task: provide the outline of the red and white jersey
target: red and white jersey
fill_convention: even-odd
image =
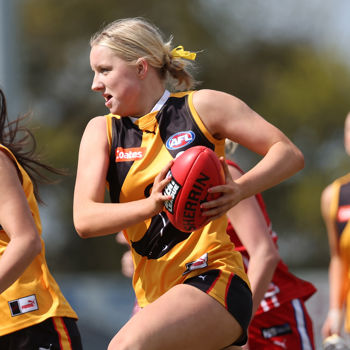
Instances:
[[[256,313],[257,314],[261,314],[279,306],[288,301],[299,298],[305,301],[317,291],[314,285],[307,281],[300,279],[289,271],[285,263],[281,259],[276,268],[273,278],[267,291]],[[249,255],[246,249],[241,242],[236,233],[230,221],[227,228],[227,232],[235,245],[235,249],[240,252],[241,252],[246,270],[248,269],[249,259]],[[277,234],[272,229],[272,225],[266,210],[266,207],[261,194],[257,194],[256,197],[261,210],[264,216],[272,238],[277,247]],[[228,164],[233,166],[243,173],[243,171],[239,168],[237,164],[227,159]]]

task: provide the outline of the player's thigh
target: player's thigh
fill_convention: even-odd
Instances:
[[[174,287],[154,302],[136,314],[129,321],[118,333],[112,340],[108,350],[124,350],[129,349],[136,350],[140,349],[145,350],[172,349],[193,350],[197,349],[206,350],[218,350],[229,346],[242,335],[242,328],[229,312],[216,300],[202,291],[190,285],[181,284]]]

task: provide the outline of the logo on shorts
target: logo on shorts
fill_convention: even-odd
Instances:
[[[184,275],[192,271],[199,269],[204,268],[208,266],[208,253],[206,253],[201,256],[201,257],[194,261],[189,263],[186,263],[186,269],[184,273],[182,274]]]
[[[146,151],[146,147],[130,148],[126,148],[126,149],[119,147],[118,146],[115,150],[115,162],[119,162],[134,161],[142,159],[145,155]]]
[[[33,311],[38,310],[38,306],[37,302],[36,297],[35,295],[32,295],[15,300],[13,300],[8,302],[10,307],[11,315],[15,316]]]
[[[182,131],[172,135],[167,141],[166,144],[166,148],[170,150],[176,150],[184,147],[190,144],[194,141],[195,137],[195,135],[193,131],[189,130],[190,131]]]
[[[265,339],[269,339],[274,337],[284,335],[290,333],[292,333],[292,331],[291,327],[289,323],[284,323],[286,324],[278,325],[268,328],[262,328],[261,330],[262,334]]]

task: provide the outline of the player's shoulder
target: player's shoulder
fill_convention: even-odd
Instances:
[[[244,102],[235,96],[228,93],[216,90],[204,89],[196,91],[193,95],[193,105],[201,117],[208,118],[212,119],[212,122],[222,125],[227,121],[228,116],[239,115],[242,111],[244,112],[246,105]]]
[[[106,116],[98,116],[91,118],[88,122],[86,128],[96,127],[106,123]]]
[[[339,189],[342,185],[350,183],[350,173],[347,174],[337,178],[324,188],[321,194],[321,200],[324,201],[331,201],[332,197],[339,191]]]
[[[17,164],[16,164],[14,156],[8,152],[8,150],[2,147],[0,147],[0,172],[2,176],[12,176],[17,175]]]
[[[107,126],[105,125],[107,124],[105,116],[96,116],[89,120],[86,126],[84,131],[84,135],[97,134],[101,132],[101,133],[105,133],[106,131]]]
[[[332,183],[325,187],[321,193],[321,209],[324,216],[328,216],[330,212],[331,204],[336,193],[336,189],[337,187],[333,181]]]
[[[0,149],[0,165],[5,165],[12,164],[14,160],[14,157],[7,148],[1,146]]]
[[[326,200],[330,200],[332,197],[334,193],[335,188],[335,184],[336,183],[332,182],[323,189],[321,193],[321,198],[323,201]]]

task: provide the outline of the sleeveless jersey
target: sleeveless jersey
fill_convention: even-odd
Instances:
[[[32,263],[28,266],[24,272],[11,286],[0,295],[0,336],[40,323],[49,318],[54,316],[69,317],[77,319],[77,316],[60,291],[59,287],[50,273],[46,264],[44,244],[43,240],[41,239],[42,248],[41,253],[36,256]],[[33,185],[27,173],[18,162],[15,157],[9,149],[0,144],[1,151],[3,151],[13,160],[22,176],[22,186],[25,194],[38,231],[41,238],[41,224],[38,207],[33,190]],[[10,240],[5,231],[0,226],[0,260]]]
[[[350,173],[334,181],[332,185],[333,189],[333,195],[331,205],[331,218],[333,222],[335,222],[338,235],[339,248],[341,257],[348,269],[346,275],[348,280],[343,282],[347,286],[346,297],[346,314],[345,327],[347,332],[350,332],[350,287],[350,228],[349,224],[350,220]]]
[[[214,150],[219,156],[224,156],[224,140],[216,140],[206,128],[194,108],[192,100],[193,92],[172,93],[159,111],[151,112],[132,122],[131,118],[112,115],[106,115],[108,134],[110,145],[110,162],[107,178],[107,184],[112,202],[128,202],[148,197],[155,177],[168,162],[180,153],[193,146],[202,145]],[[140,306],[142,307],[154,301],[172,287],[183,282],[187,279],[209,270],[218,270],[221,274],[230,273],[237,274],[249,285],[240,254],[234,250],[234,246],[226,233],[227,219],[223,217],[211,222],[203,228],[190,233],[181,232],[170,223],[165,212],[161,211],[158,215],[125,229],[124,234],[130,244],[135,268],[133,279],[133,286]],[[215,296],[221,303],[225,297]]]
[[[297,277],[291,273],[285,263],[281,259],[277,266],[269,287],[255,315],[261,314],[279,306],[288,301],[299,298],[306,300],[317,291],[316,289],[312,284]],[[249,263],[249,254],[239,239],[230,221],[227,228],[227,232],[238,251],[242,254],[245,267],[247,270]],[[261,194],[257,194],[255,197],[263,214],[271,236],[277,247],[277,234],[272,230],[272,226]],[[236,163],[227,160],[228,164],[233,166],[239,170],[243,175],[243,172]]]

